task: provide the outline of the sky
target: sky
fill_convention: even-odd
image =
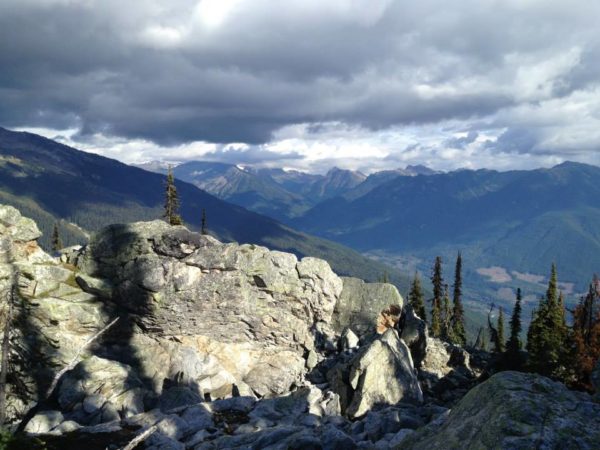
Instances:
[[[39,133],[70,145],[131,163],[159,160],[174,162],[199,159],[324,172],[333,165],[368,172],[422,163],[438,170],[483,167],[502,170],[551,166],[569,160],[600,165],[600,2],[577,0],[416,0],[126,0],[1,0],[0,11],[0,126]]]

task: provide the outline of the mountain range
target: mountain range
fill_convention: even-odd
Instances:
[[[421,174],[428,175],[436,172],[424,166],[408,166],[404,169],[386,170],[367,176],[361,172],[334,167],[324,174],[314,174],[293,170],[285,170],[278,168],[257,168],[250,166],[243,166],[219,162],[201,161],[192,161],[174,165],[173,171],[176,178],[190,183],[220,198],[251,210],[274,218],[283,222],[287,222],[303,214],[318,203],[340,195],[361,196],[380,184],[397,176],[413,176]],[[159,161],[152,161],[135,166],[154,172],[166,174],[168,165]]]
[[[15,132],[0,128],[0,202],[13,205],[37,221],[44,234],[41,242],[46,248],[50,248],[50,237],[54,224],[58,223],[63,243],[69,245],[85,242],[89,234],[111,223],[122,223],[160,218],[163,212],[165,177],[94,154],[83,152],[31,133]],[[203,208],[206,212],[209,232],[222,240],[263,245],[302,256],[309,255],[324,258],[341,274],[351,275],[375,281],[385,273],[406,293],[409,280],[397,270],[363,256],[352,250],[339,244],[299,232],[270,218],[224,201],[188,183],[178,180],[176,184],[181,204],[180,212],[186,225],[193,229],[199,229]]]
[[[514,290],[520,286],[526,294],[526,312],[530,310],[544,291],[551,264],[557,264],[564,291],[569,303],[574,303],[600,265],[600,167],[568,162],[549,169],[543,169],[501,172],[490,170],[464,170],[427,176],[395,177],[358,197],[346,195],[323,201],[292,222],[297,228],[334,240],[371,255],[378,255],[385,261],[407,270],[417,269],[428,274],[434,257],[440,254],[449,266],[446,279],[451,282],[452,265],[458,251],[462,252],[466,270],[465,281],[471,299],[494,301],[510,309],[514,300]]]

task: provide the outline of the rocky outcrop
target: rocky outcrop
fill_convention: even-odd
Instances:
[[[102,303],[95,295],[84,292],[75,281],[74,267],[64,264],[46,254],[37,244],[36,240],[41,234],[33,221],[21,216],[17,209],[0,204],[0,283],[3,294],[2,305],[4,311],[12,304],[11,346],[11,366],[10,379],[16,381],[8,385],[7,417],[10,421],[22,416],[28,408],[45,395],[56,373],[71,362],[91,336],[108,322]],[[10,295],[11,288],[14,284],[19,288]],[[80,357],[86,357],[85,350]]]
[[[63,378],[58,391],[57,400],[63,414],[73,413],[68,417],[80,424],[95,424],[114,421],[144,412],[144,398],[146,391],[142,382],[135,374],[129,366],[113,361],[91,356],[80,363]]]
[[[409,349],[399,337],[396,330],[390,329],[382,335],[375,338],[368,344],[360,348],[358,352],[345,361],[339,363],[329,371],[328,376],[332,389],[340,396],[343,412],[349,417],[353,418],[362,416],[376,406],[392,405],[402,401],[419,403],[423,401],[423,396],[412,361]]]
[[[191,385],[200,396],[225,397],[241,387],[261,397],[282,394],[301,382],[305,370],[307,353],[323,349],[335,337],[330,325],[335,305],[342,290],[342,282],[324,261],[313,258],[298,260],[294,255],[275,251],[253,245],[223,244],[211,237],[189,232],[185,227],[172,227],[161,221],[109,226],[91,239],[90,244],[78,253],[69,255],[69,262],[74,263],[86,275],[110,280],[113,287],[111,297],[114,308],[127,311],[121,327],[129,327],[121,333],[127,335],[127,348],[122,348],[122,354],[112,354],[142,372],[151,382],[156,392],[161,393],[164,380]],[[102,289],[87,282],[82,275],[82,286],[98,295]]]
[[[399,337],[396,330],[390,329],[363,349],[351,363],[349,373],[349,383],[354,390],[354,394],[346,412],[349,417],[359,417],[377,405],[394,405],[402,400],[419,403],[423,401],[422,393],[416,375],[409,349]]]
[[[495,375],[469,392],[446,417],[432,423],[401,441],[396,449],[477,449],[481,448],[514,449],[546,448],[551,449],[573,448],[584,449],[597,449],[600,441],[600,405],[592,402],[590,396],[585,393],[570,391],[562,384],[538,375],[513,372],[502,372]]]
[[[419,380],[425,394],[436,399],[438,403],[451,407],[467,393],[478,381],[481,371],[471,365],[469,353],[463,348],[436,338],[427,337],[425,355],[419,366]]]
[[[376,324],[381,312],[393,305],[402,310],[404,302],[396,287],[387,283],[366,283],[362,280],[356,278],[342,277],[343,283],[343,289],[336,305],[332,324],[335,330],[340,333],[346,328],[351,328],[359,337],[374,331],[374,324]]]
[[[20,367],[25,394],[15,396],[14,417],[21,415],[38,399],[43,399],[54,375],[77,357],[81,362],[61,379],[56,394],[57,407],[65,422],[90,427],[159,407],[163,410],[213,399],[241,395],[264,398],[284,395],[306,384],[305,375],[338,348],[352,352],[361,344],[351,327],[346,327],[342,337],[335,329],[342,323],[354,324],[339,306],[348,301],[361,315],[370,310],[372,323],[357,321],[365,333],[375,331],[376,303],[402,305],[402,299],[394,286],[338,278],[324,261],[313,258],[298,259],[293,255],[251,245],[227,244],[160,221],[110,226],[95,235],[87,246],[66,248],[58,259],[48,256],[34,242],[40,234],[32,221],[22,218],[14,208],[1,208],[3,247],[7,256],[5,286],[13,284],[8,274],[18,273],[21,298],[19,305],[21,335],[14,340],[35,367]],[[365,361],[373,359],[384,373],[412,368],[410,356],[396,333],[394,340],[378,340],[386,351],[364,350],[364,361],[353,368],[353,388],[362,415],[382,395],[375,390],[380,381]],[[119,322],[97,342],[88,346],[88,340],[116,316]],[[411,395],[390,395],[386,402],[391,403]],[[34,425],[49,428],[42,415]],[[351,289],[356,283],[359,287],[355,293]]]

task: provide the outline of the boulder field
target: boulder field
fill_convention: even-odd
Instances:
[[[538,448],[599,448],[600,406],[589,394],[570,392],[562,385],[536,375],[502,371],[479,384],[487,370],[474,364],[469,351],[427,336],[427,325],[411,310],[393,285],[337,276],[324,260],[274,251],[250,244],[222,243],[212,237],[158,221],[109,226],[92,237],[86,246],[65,249],[51,257],[36,244],[40,234],[35,223],[10,206],[0,206],[0,283],[3,312],[11,312],[7,411],[8,421],[52,450],[123,448],[138,436],[140,449],[229,449]]]

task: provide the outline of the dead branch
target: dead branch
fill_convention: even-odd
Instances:
[[[132,440],[125,446],[119,450],[132,450],[139,444],[148,438],[157,430],[159,422],[158,422],[147,429]]]
[[[79,361],[83,352],[84,352],[89,345],[90,345],[109,329],[120,319],[117,317],[98,332],[87,340],[79,350],[68,365],[64,367],[61,371],[56,374],[46,394],[46,399],[50,398],[59,381],[64,374],[68,371],[74,368]]]

